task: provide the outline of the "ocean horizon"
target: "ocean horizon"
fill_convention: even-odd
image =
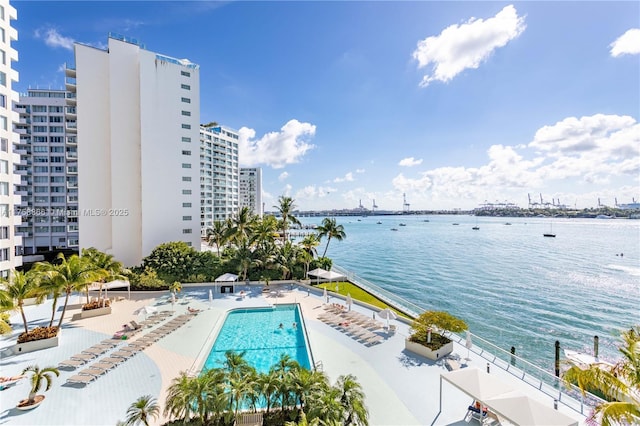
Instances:
[[[327,254],[335,264],[427,310],[447,311],[465,320],[471,332],[508,351],[513,345],[518,355],[548,371],[553,371],[555,340],[559,341],[562,348],[593,353],[593,336],[599,336],[600,358],[614,360],[620,357],[617,348],[619,332],[640,323],[640,221],[623,219],[506,218],[460,215],[441,215],[421,216],[394,216],[338,217],[336,222],[343,225],[347,236],[343,241],[331,240]],[[323,218],[299,218],[303,224],[319,224]],[[327,242],[324,238],[317,252],[322,253]],[[544,232],[557,234],[555,238],[543,237]]]

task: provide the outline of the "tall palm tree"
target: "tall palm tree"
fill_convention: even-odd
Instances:
[[[254,232],[252,238],[252,243],[255,243],[258,248],[262,250],[267,250],[267,248],[273,245],[277,236],[278,226],[278,221],[274,216],[268,215],[257,221],[254,226]]]
[[[357,381],[356,377],[350,374],[348,375],[343,375],[338,378],[336,386],[340,392],[340,402],[344,409],[345,413],[345,426],[353,425],[364,426],[368,426],[368,412],[364,403],[364,393],[361,386]]]
[[[276,395],[280,402],[280,405],[283,410],[292,405],[291,398],[291,382],[292,370],[300,369],[301,367],[298,362],[293,359],[288,355],[283,353],[280,357],[276,364],[271,367],[270,372],[274,374],[278,381],[278,385]]]
[[[283,232],[282,241],[284,242],[288,240],[287,235],[287,230],[289,226],[289,223],[299,225],[301,224],[299,220],[292,214],[295,209],[294,200],[290,197],[284,196],[280,196],[278,200],[278,205],[272,207],[276,208],[280,216],[281,216],[280,225]]]
[[[242,280],[246,280],[248,276],[250,270],[252,266],[256,265],[255,254],[256,254],[249,245],[249,241],[245,238],[245,239],[239,241],[238,246],[235,251],[234,258],[238,265],[238,267]]]
[[[220,256],[220,248],[226,244],[228,240],[228,230],[225,221],[216,221],[213,223],[213,227],[207,229],[207,236],[209,247],[215,244],[217,251],[218,258]]]
[[[37,273],[39,277],[39,288],[44,295],[51,296],[52,301],[51,316],[49,324],[52,328],[57,310],[58,299],[64,291],[64,283],[54,278],[55,276],[56,266],[48,262],[36,262],[31,269],[33,271]]]
[[[53,379],[53,375],[58,376],[60,374],[58,369],[54,367],[46,367],[42,369],[35,365],[33,365],[25,368],[22,372],[23,375],[31,373],[30,383],[32,384],[28,398],[28,405],[35,402],[36,393],[45,385],[45,391],[49,390],[52,384]]]
[[[341,392],[338,388],[331,386],[326,386],[324,390],[315,394],[313,398],[308,401],[308,418],[312,419],[319,418],[322,425],[342,425],[344,418],[344,409],[340,401]]]
[[[286,241],[280,249],[277,254],[275,260],[276,264],[283,273],[282,278],[284,280],[288,279],[291,275],[294,269],[298,262],[298,246],[294,245],[290,241]]]
[[[125,274],[129,272],[126,268],[125,270],[123,263],[116,260],[113,255],[102,252],[92,247],[87,249],[82,249],[82,257],[87,259],[89,262],[102,277],[98,281],[102,283],[117,280],[126,280]],[[87,297],[87,304],[89,301],[88,285],[86,293]]]
[[[133,426],[135,425],[142,424],[146,426],[150,426],[150,420],[157,418],[160,412],[160,409],[155,398],[150,395],[146,395],[138,398],[127,410],[127,416],[125,424]]]
[[[38,274],[34,271],[25,272],[13,270],[10,282],[5,280],[0,281],[0,298],[3,308],[7,310],[19,310],[23,321],[25,333],[28,333],[28,324],[24,310],[24,300],[35,297],[42,299],[44,296],[38,285]]]
[[[54,280],[59,284],[65,294],[65,300],[63,310],[59,320],[58,327],[61,327],[66,311],[71,293],[75,291],[82,291],[90,284],[95,281],[99,280],[105,276],[104,271],[97,270],[93,264],[86,259],[84,259],[75,254],[66,259],[63,253],[60,253],[57,258],[60,262],[60,264],[48,271],[42,272],[47,279]]]
[[[320,241],[316,233],[312,233],[305,236],[299,244],[304,250],[313,256],[317,256],[317,251],[316,247],[319,247]]]
[[[602,364],[591,364],[586,370],[573,365],[562,377],[567,384],[577,384],[583,393],[590,389],[599,391],[613,400],[605,402],[596,407],[593,417],[599,417],[601,425],[606,426],[618,424],[640,424],[640,326],[636,325],[628,331],[623,332],[621,336],[622,344],[618,347],[623,359],[613,366],[609,366]]]
[[[337,225],[335,218],[323,218],[322,225],[318,228],[319,232],[319,238],[326,236],[327,238],[327,243],[324,251],[322,257],[325,257],[329,244],[332,238],[338,241],[341,241],[346,238],[343,225]]]
[[[232,223],[229,233],[231,240],[238,244],[239,241],[247,240],[251,240],[254,225],[257,217],[254,215],[249,207],[245,206],[244,205],[232,219],[231,223]]]
[[[189,377],[184,370],[179,375],[179,376],[173,379],[172,383],[167,390],[167,394],[164,412],[165,416],[171,416],[172,418],[176,418],[184,423],[188,422],[195,410],[193,402],[193,395],[191,395],[190,390],[192,386],[191,381],[198,378]]]
[[[313,398],[314,395],[322,391],[326,388],[328,379],[325,374],[319,371],[309,370],[302,368],[292,370],[291,377],[292,390],[295,394],[298,404],[303,412],[305,411],[307,401]]]
[[[271,408],[274,404],[275,400],[274,396],[276,393],[278,388],[279,382],[276,372],[273,370],[266,374],[260,374],[255,382],[255,385],[257,389],[257,392],[263,396],[265,401],[266,407],[266,412],[269,413]]]

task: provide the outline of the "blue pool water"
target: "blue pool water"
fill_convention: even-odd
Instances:
[[[225,358],[225,352],[231,350],[237,352],[245,352],[245,358],[258,372],[267,373],[271,367],[277,362],[283,353],[288,355],[295,360],[304,368],[311,369],[311,363],[298,305],[280,305],[275,307],[263,308],[237,309],[229,312],[204,365],[204,369],[220,368]],[[294,322],[298,324],[296,328],[292,327]],[[283,328],[278,328],[281,323]]]

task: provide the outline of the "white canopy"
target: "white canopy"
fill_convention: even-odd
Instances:
[[[116,280],[109,282],[105,283],[95,282],[89,285],[88,290],[91,291],[98,291],[111,289],[118,288],[122,288],[126,287],[130,298],[130,282],[125,280]]]
[[[215,282],[230,282],[237,281],[238,277],[239,276],[231,273],[226,273],[220,276],[215,279]]]
[[[499,415],[516,424],[527,425],[566,426],[577,426],[578,422],[570,417],[538,401],[517,392],[506,394],[482,401]]]
[[[568,426],[577,426],[578,422],[570,417],[519,392],[509,385],[488,373],[476,368],[466,368],[441,374],[440,408],[442,400],[442,383],[443,379],[488,407],[498,415],[515,424],[523,425]]]
[[[336,272],[330,271],[325,270],[321,268],[317,268],[313,270],[308,272],[308,275],[313,276],[320,278],[331,280],[342,278],[346,277],[345,276]]]

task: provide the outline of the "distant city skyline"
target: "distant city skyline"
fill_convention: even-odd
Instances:
[[[526,208],[529,195],[579,208],[628,203],[640,199],[640,33],[638,22],[640,6],[637,2],[382,2],[62,2],[16,2],[19,61],[13,65],[21,75],[13,90],[23,93],[30,87],[64,89],[64,63],[73,63],[73,42],[105,48],[109,31],[137,39],[149,49],[201,65],[201,122],[215,121],[239,131],[240,167],[261,167],[265,210],[270,212],[281,194],[291,196],[300,210],[341,209],[376,204],[380,210],[403,210],[403,193],[412,210],[470,209],[485,202],[510,202]]]

